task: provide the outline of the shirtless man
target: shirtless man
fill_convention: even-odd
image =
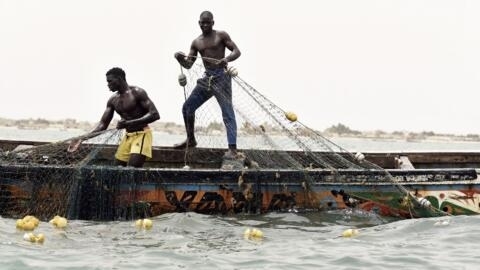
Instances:
[[[197,53],[200,53],[206,70],[203,78],[199,79],[196,86],[184,104],[182,110],[187,135],[187,139],[182,143],[173,146],[177,149],[183,149],[189,147],[195,147],[197,144],[194,134],[194,129],[195,111],[203,104],[213,96],[216,98],[220,106],[224,123],[226,128],[228,145],[229,150],[228,155],[232,156],[236,155],[236,146],[237,129],[235,115],[232,104],[232,97],[231,78],[225,71],[228,63],[237,59],[242,54],[227,32],[213,29],[214,22],[213,15],[210,11],[205,11],[200,14],[199,25],[203,33],[192,42],[189,53],[187,56],[182,52],[175,53],[175,57],[180,64],[187,69],[191,68],[197,57]],[[225,57],[225,49],[232,51],[229,55]]]
[[[120,68],[116,67],[109,70],[106,74],[106,78],[110,91],[115,92],[108,101],[106,109],[103,114],[99,123],[90,133],[106,130],[116,112],[121,116],[121,120],[117,124],[117,129],[126,129],[126,133],[122,139],[115,155],[117,165],[138,167],[142,167],[147,157],[152,158],[152,133],[148,125],[149,124],[161,118],[154,104],[150,99],[144,89],[134,86],[127,85],[125,72]],[[68,150],[71,152],[75,151],[81,141],[75,141]]]

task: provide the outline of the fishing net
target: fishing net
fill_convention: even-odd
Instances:
[[[82,186],[82,168],[95,158],[101,162],[102,158],[100,152],[103,148],[98,145],[112,144],[118,144],[122,132],[115,130],[106,130],[108,131],[89,134],[58,142],[35,146],[24,144],[14,145],[15,149],[5,145],[0,150],[0,215],[8,217],[22,217],[26,215],[34,215],[44,220],[51,219],[56,215],[71,216],[78,212],[77,203],[80,190]],[[82,146],[76,151],[72,153],[67,151],[69,144],[77,140],[82,140]]]
[[[249,193],[252,198],[256,196],[269,196],[274,198],[256,198],[260,200],[270,202],[269,209],[280,209],[298,204],[311,209],[332,209],[340,207],[355,207],[363,203],[363,208],[376,211],[380,214],[407,217],[435,216],[448,214],[431,205],[428,200],[417,193],[411,192],[404,187],[405,182],[399,183],[398,178],[404,181],[404,177],[395,177],[375,163],[369,162],[362,153],[351,153],[297,120],[297,116],[280,108],[240,77],[233,68],[226,72],[231,73],[233,93],[232,101],[235,112],[238,129],[238,144],[247,158],[247,164],[254,163],[252,169],[276,171],[276,179],[269,184],[279,187],[276,194],[251,191],[253,185],[246,185],[246,181],[241,180],[244,193]],[[229,125],[223,123],[222,113],[214,94],[212,98],[196,111],[196,134],[200,134],[198,145],[207,148],[226,147],[227,143],[225,133]],[[206,77],[202,65],[198,64],[188,71],[188,84],[184,89],[186,96],[190,95],[196,84]],[[210,86],[210,91],[227,88],[229,83],[220,79]],[[301,189],[288,190],[292,181],[300,185]],[[293,179],[290,174],[293,171],[297,173]],[[216,131],[217,136],[211,135]],[[283,172],[288,176],[282,177]]]
[[[114,129],[33,147],[17,145],[15,149],[2,149],[0,160],[0,216],[19,217],[30,214],[45,220],[57,215],[78,219],[110,220],[115,219],[130,219],[177,211],[195,211],[201,213],[259,213],[270,211],[328,210],[356,207],[398,217],[417,217],[436,216],[446,214],[419,193],[405,188],[410,183],[401,176],[394,176],[374,163],[370,162],[360,153],[352,154],[296,119],[296,115],[281,109],[236,74],[235,69],[230,69],[227,76],[205,76],[203,65],[197,63],[190,69],[182,70],[187,82],[183,88],[186,99],[197,85],[203,87],[207,95],[213,96],[195,112],[195,136],[199,145],[182,150],[156,146],[154,156],[144,167],[137,169],[113,166],[113,155],[124,132]],[[228,144],[226,133],[228,128],[236,129],[224,124],[222,113],[217,99],[231,82],[232,88],[232,101],[236,119],[238,155],[225,155]],[[81,138],[82,143],[78,150],[72,153],[67,151],[69,143]]]

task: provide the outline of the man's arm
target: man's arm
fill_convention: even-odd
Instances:
[[[90,133],[94,133],[99,131],[106,130],[111,121],[113,117],[114,113],[113,105],[111,103],[111,99],[107,102],[107,106],[103,114],[99,123],[98,124]],[[68,152],[72,153],[78,150],[83,139],[77,139],[72,141],[71,141],[67,149]]]
[[[107,103],[107,106],[103,114],[99,123],[98,124],[91,132],[92,133],[100,131],[105,130],[107,129],[110,123],[113,118],[114,114],[114,109],[110,99]]]
[[[154,104],[148,96],[145,90],[140,88],[136,88],[133,92],[138,100],[140,105],[147,110],[147,113],[141,117],[136,119],[126,120],[122,120],[118,122],[117,128],[125,128],[131,126],[135,126],[146,125],[160,119],[160,116]]]
[[[195,62],[198,51],[196,48],[195,43],[195,41],[193,41],[191,45],[190,50],[188,56],[187,56],[182,52],[176,52],[174,56],[180,64],[182,66],[187,69],[190,69],[194,63]]]
[[[224,58],[220,60],[220,64],[224,63],[225,67],[227,63],[235,60],[240,57],[241,53],[238,47],[237,46],[230,37],[227,32],[223,31],[219,31],[219,34],[223,41],[225,45],[231,52],[229,55]]]

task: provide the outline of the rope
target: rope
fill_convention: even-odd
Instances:
[[[183,68],[179,63],[181,73],[179,79],[179,84],[182,86],[184,94],[184,100],[185,102],[187,98],[186,93],[186,87],[187,82],[185,74],[183,72]],[[189,147],[188,138],[187,139],[184,155],[184,167],[187,167],[187,155]]]
[[[185,88],[186,82],[184,86],[183,84],[182,86],[182,83],[180,83],[180,79],[179,77],[179,82],[180,84],[183,88],[184,94],[184,98],[186,102],[186,90]],[[183,74],[183,69],[181,65],[180,64],[181,78],[185,78],[185,83],[186,81],[186,78],[184,72]]]

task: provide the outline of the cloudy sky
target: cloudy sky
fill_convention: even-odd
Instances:
[[[177,51],[187,51],[193,38],[199,35],[198,16],[204,10],[211,10],[215,17],[215,28],[227,31],[242,51],[242,56],[233,63],[242,78],[283,109],[296,112],[302,122],[310,127],[321,130],[340,122],[356,130],[415,131],[433,131],[439,133],[480,134],[480,113],[478,109],[480,90],[480,1],[442,0],[335,0],[289,1],[273,0],[215,1],[79,0],[0,0],[0,117],[61,119],[70,118],[95,122],[99,120],[109,96],[104,74],[110,67],[119,66],[125,69],[129,83],[143,87],[157,106],[163,121],[181,122],[182,91],[177,82],[179,67],[172,55]]]

